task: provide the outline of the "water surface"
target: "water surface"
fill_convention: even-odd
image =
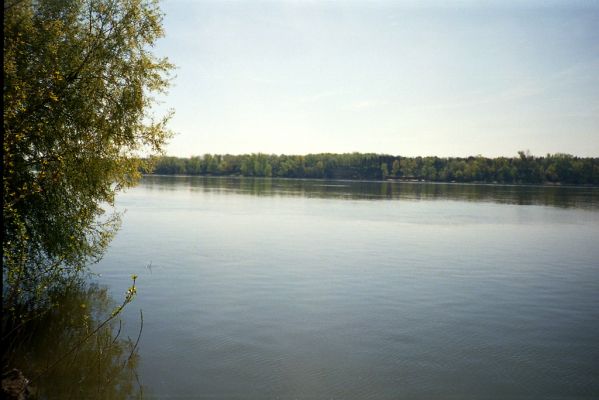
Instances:
[[[103,261],[93,268],[118,300],[123,294],[133,273],[138,274],[138,297],[125,313],[133,332],[137,328],[140,307],[145,313],[138,372],[146,398],[341,399],[595,398],[599,393],[599,189],[582,188],[222,178],[146,177],[139,186],[118,197],[118,208],[125,211],[122,228]]]

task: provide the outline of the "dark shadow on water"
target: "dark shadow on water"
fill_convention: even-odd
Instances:
[[[136,347],[137,336],[130,338],[123,334],[124,329],[118,317],[111,320],[95,332],[111,315],[118,304],[109,296],[106,288],[93,284],[77,283],[52,295],[53,307],[20,330],[16,341],[12,341],[10,350],[4,355],[3,364],[21,370],[29,381],[32,398],[47,399],[119,399],[142,398],[143,389],[137,377],[136,370],[139,358]]]
[[[269,178],[225,177],[157,176],[144,176],[143,183],[145,188],[153,190],[180,190],[182,186],[187,186],[190,191],[201,191],[209,193],[236,194],[259,196],[299,197],[361,200],[448,200],[474,202],[489,202],[502,204],[539,205],[566,208],[576,208],[595,209],[599,208],[599,187],[590,187],[474,184],[415,182],[381,181],[347,181]]]

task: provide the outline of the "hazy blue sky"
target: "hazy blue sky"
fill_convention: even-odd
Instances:
[[[322,1],[248,2],[164,0],[162,4],[166,33],[156,50],[177,65],[176,77],[164,105],[176,111],[170,126],[177,134],[167,149],[170,155],[186,156],[207,153],[245,153],[256,152],[298,154],[313,152],[372,152],[411,156],[418,155],[460,156],[481,154],[486,156],[515,155],[519,149],[528,149],[534,154],[565,152],[583,156],[599,156],[599,1],[484,1],[472,2]]]

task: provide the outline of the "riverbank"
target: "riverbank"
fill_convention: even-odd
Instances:
[[[470,157],[408,157],[369,153],[362,153],[290,155],[256,154],[230,155],[208,154],[186,158],[163,156],[152,160],[153,168],[143,172],[164,175],[271,177],[301,179],[372,180],[387,180],[459,183],[537,184],[588,185],[599,185],[599,158],[588,157],[584,158],[566,154],[557,154],[538,157],[520,151],[516,157],[505,157],[489,158],[480,156]]]

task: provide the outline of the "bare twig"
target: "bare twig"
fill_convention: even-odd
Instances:
[[[143,317],[143,313],[141,309],[140,310],[140,328],[137,339],[134,345],[128,358],[127,357],[127,362],[132,358],[138,346],[139,342],[143,329],[143,324],[144,322]]]

